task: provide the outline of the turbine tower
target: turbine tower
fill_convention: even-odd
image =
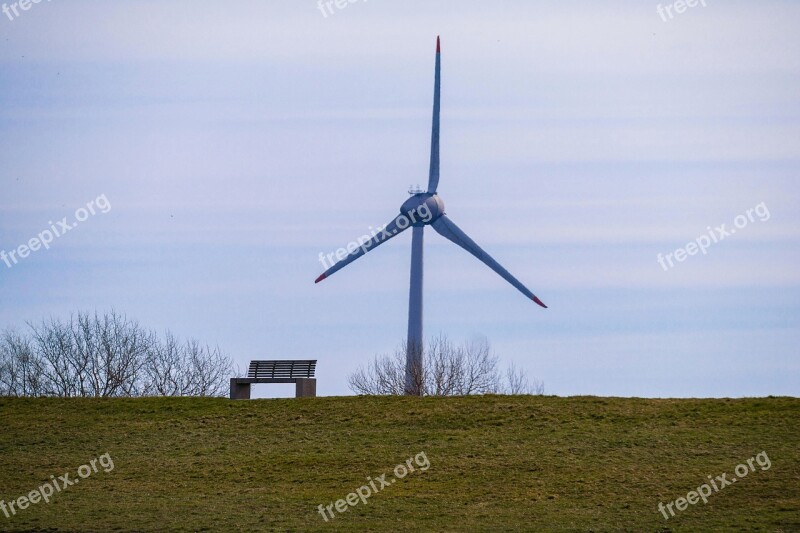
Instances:
[[[419,395],[423,393],[418,377],[422,368],[423,348],[423,249],[424,227],[429,225],[442,236],[466,250],[493,270],[521,292],[543,308],[547,306],[470,238],[446,215],[443,201],[437,193],[439,178],[439,134],[440,116],[441,56],[440,40],[437,36],[430,165],[427,191],[415,189],[410,190],[411,197],[402,204],[399,215],[386,225],[380,233],[375,235],[332,266],[315,280],[318,283],[346,266],[376,247],[410,227],[412,228],[412,246],[410,280],[406,367],[405,378],[405,393],[411,395]]]

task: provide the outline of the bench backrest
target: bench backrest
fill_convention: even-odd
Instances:
[[[248,378],[259,379],[282,379],[313,378],[317,360],[266,360],[262,361],[251,361],[248,372]]]

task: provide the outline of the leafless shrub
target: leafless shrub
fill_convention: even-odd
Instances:
[[[232,368],[232,361],[217,348],[212,349],[192,339],[181,345],[171,333],[167,332],[163,343],[154,332],[143,329],[138,323],[112,311],[103,315],[78,312],[67,321],[51,319],[40,324],[29,323],[29,333],[26,337],[8,329],[0,337],[0,395],[11,396],[104,397],[125,397],[149,395],[168,396],[214,396],[223,394]]]
[[[359,394],[372,395],[398,395],[419,392],[423,395],[436,396],[452,396],[501,393],[516,394],[541,393],[544,389],[539,382],[533,381],[538,388],[530,387],[523,371],[512,366],[512,372],[506,372],[506,385],[498,368],[498,358],[492,354],[489,343],[484,339],[455,345],[444,335],[431,339],[424,351],[422,368],[409,369],[413,382],[411,391],[406,391],[406,349],[404,343],[391,355],[378,356],[349,376],[348,383],[351,390]]]

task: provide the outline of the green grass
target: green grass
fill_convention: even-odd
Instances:
[[[74,478],[78,467],[107,452],[114,459],[114,471],[95,474],[55,496],[51,502],[34,505],[8,519],[0,513],[0,531],[543,531],[800,531],[800,399],[783,398],[732,400],[651,400],[584,397],[571,398],[490,396],[455,398],[327,398],[292,400],[229,401],[224,399],[120,399],[116,400],[0,399],[0,499],[15,500],[57,475],[70,472]],[[384,473],[420,452],[425,452],[431,468],[411,474],[326,523],[317,511],[318,504],[330,504]],[[765,450],[772,468],[756,471],[666,521],[656,506],[677,499],[707,480],[707,475],[733,474],[734,467]]]

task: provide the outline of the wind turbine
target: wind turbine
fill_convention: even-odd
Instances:
[[[439,36],[437,38],[430,166],[427,191],[415,189],[409,190],[411,197],[402,204],[399,215],[385,226],[381,233],[375,235],[332,266],[317,278],[315,284],[320,282],[351,263],[371,250],[407,229],[412,227],[412,250],[411,259],[405,392],[411,395],[421,395],[416,369],[422,369],[423,345],[422,327],[423,309],[423,244],[424,226],[429,225],[442,236],[463,248],[489,267],[522,293],[543,308],[548,307],[518,280],[481,248],[445,214],[445,206],[437,191],[439,180],[439,147],[441,64],[441,50]]]

